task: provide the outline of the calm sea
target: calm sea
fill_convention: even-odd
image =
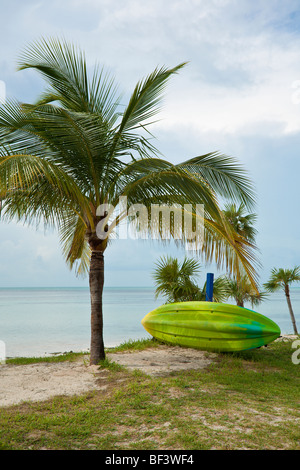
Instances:
[[[59,352],[88,350],[90,345],[90,301],[88,288],[1,288],[0,293],[0,340],[5,342],[7,357],[26,356],[38,356]],[[161,299],[155,299],[153,288],[106,288],[104,292],[104,336],[105,346],[114,346],[130,339],[150,338],[150,336],[141,325],[142,318],[150,311],[165,302]],[[263,302],[256,310],[260,313],[272,319],[280,326],[282,334],[292,334],[293,330],[286,301],[283,293],[279,292],[270,295],[269,300]],[[291,288],[291,297],[298,328],[300,331],[300,288]],[[251,308],[250,304],[245,306]]]

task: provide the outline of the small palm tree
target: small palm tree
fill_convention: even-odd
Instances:
[[[200,264],[195,260],[191,258],[185,257],[182,263],[179,262],[177,258],[167,257],[162,257],[156,264],[156,268],[153,275],[156,285],[156,296],[162,295],[166,297],[168,303],[192,300],[199,294],[199,289],[196,283],[196,278],[200,270]]]
[[[70,268],[75,267],[78,273],[88,272],[91,302],[91,342],[90,361],[92,365],[105,358],[103,335],[103,318],[104,254],[113,236],[113,230],[129,216],[119,205],[120,198],[126,198],[129,206],[141,204],[150,209],[153,204],[182,205],[203,204],[205,209],[204,217],[205,239],[202,249],[205,256],[234,270],[237,258],[255,285],[256,269],[251,244],[237,234],[232,234],[226,229],[217,198],[240,201],[251,207],[255,200],[251,183],[240,166],[232,158],[216,153],[199,156],[175,165],[160,157],[152,142],[148,127],[154,115],[159,111],[163,92],[170,77],[178,72],[185,64],[169,69],[163,67],[157,69],[137,84],[127,104],[121,102],[114,80],[97,66],[90,77],[85,56],[79,49],[64,41],[43,39],[24,50],[19,69],[32,69],[39,72],[49,86],[35,104],[26,104],[13,100],[0,107],[0,193],[2,200],[2,216],[9,221],[15,219],[55,228],[59,232],[64,256]],[[98,207],[107,207],[107,211],[98,212]],[[156,233],[163,238],[159,225]],[[118,209],[111,214],[110,207]]]
[[[259,305],[266,297],[266,292],[258,292],[255,290],[250,282],[248,277],[244,274],[238,281],[235,279],[227,278],[227,284],[225,288],[228,298],[233,298],[238,306],[244,307],[245,302],[250,302],[253,307]]]
[[[177,258],[169,257],[162,257],[156,264],[156,268],[153,275],[156,286],[156,296],[162,295],[167,298],[167,303],[191,301],[205,301],[206,295],[206,282],[202,288],[197,285],[197,278],[200,272],[200,263],[195,259],[187,257],[180,263]],[[222,302],[227,298],[226,283],[223,276],[221,276],[214,281],[213,301],[218,302]]]
[[[285,294],[294,331],[294,335],[298,335],[297,327],[295,318],[291,302],[290,295],[290,284],[294,282],[300,282],[300,266],[296,266],[292,269],[286,269],[280,268],[278,269],[274,268],[271,270],[271,274],[270,278],[268,282],[264,284],[265,289],[270,292],[276,291],[283,288]]]

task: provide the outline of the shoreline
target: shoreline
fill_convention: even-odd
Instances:
[[[73,348],[68,350],[64,349],[60,351],[57,349],[51,352],[50,351],[46,352],[41,352],[31,353],[31,352],[23,354],[7,355],[6,359],[32,358],[40,357],[39,358],[53,357],[61,355],[73,353],[78,354],[90,354],[90,347],[82,348],[78,348]],[[109,342],[109,344],[105,346],[105,349],[112,349],[118,347],[124,343],[132,341],[136,341],[150,339],[152,338],[148,338],[144,337],[142,338],[138,338],[135,340],[130,339],[119,342]]]
[[[90,355],[90,349],[88,348],[86,349],[81,349],[65,351],[46,352],[42,354],[26,355],[6,356],[6,360],[22,359],[22,358],[26,359],[45,358],[54,358],[58,356],[62,356],[70,354],[86,355]],[[112,350],[119,347],[123,344],[132,341],[141,341],[151,339],[151,337],[147,338],[139,338],[136,340],[130,340],[119,343],[116,343],[112,345],[105,346],[106,351]],[[278,338],[275,341],[295,340],[299,338],[300,334],[298,336],[292,333],[287,334],[283,334]],[[1,366],[1,361],[0,364]]]

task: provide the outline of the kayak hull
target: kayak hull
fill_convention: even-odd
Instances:
[[[212,302],[178,302],[180,303],[165,304],[147,314],[141,322],[146,331],[158,340],[175,345],[211,351],[241,351],[260,347],[269,344],[281,335],[279,326],[267,317],[248,309],[234,305]]]

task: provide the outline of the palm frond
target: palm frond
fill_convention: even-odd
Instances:
[[[76,273],[83,276],[88,273],[89,268],[91,251],[86,238],[86,225],[78,215],[74,214],[70,214],[70,216],[65,218],[59,229],[60,237],[60,241],[64,258],[70,269],[75,268]]]
[[[0,149],[0,191],[4,197],[3,206],[4,212],[3,216],[8,220],[14,218],[25,219],[26,223],[37,222],[43,220],[45,224],[53,225],[55,220],[59,221],[63,220],[65,213],[69,211],[80,210],[84,213],[87,220],[91,217],[89,203],[72,177],[59,167],[35,155],[15,154],[5,148]]]
[[[168,256],[160,258],[156,264],[156,267],[153,275],[156,285],[156,289],[155,293],[157,298],[160,295],[167,297],[167,302],[176,302],[190,300],[194,300],[199,294],[199,287],[196,285],[195,280],[200,270],[200,266],[198,261],[192,258],[185,257],[182,263],[180,264],[177,258]]]
[[[155,69],[151,74],[142,81],[138,82],[132,94],[127,107],[123,113],[121,122],[119,128],[119,132],[131,130],[135,128],[146,121],[151,118],[159,112],[162,98],[162,93],[166,86],[168,79],[186,65],[186,63],[182,63],[175,67],[170,69],[164,67]]]
[[[270,277],[268,282],[265,283],[264,286],[268,292],[272,292],[281,289],[279,288],[284,288],[294,282],[300,282],[300,266],[296,266],[290,269],[278,268],[272,268]]]
[[[206,217],[205,221],[204,242],[202,250],[207,262],[215,262],[218,268],[225,268],[230,275],[234,274],[237,279],[246,274],[254,289],[258,292],[258,278],[257,271],[260,264],[256,252],[256,247],[246,239],[232,230],[224,220],[216,221]]]
[[[258,305],[267,298],[268,295],[267,292],[254,290],[252,285],[249,281],[249,278],[244,274],[239,280],[235,279],[227,278],[226,283],[227,281],[226,289],[228,298],[232,298],[236,301],[237,305],[243,306],[245,302],[250,302],[253,307]]]
[[[239,202],[242,201],[246,207],[253,207],[255,203],[255,194],[252,183],[246,174],[242,166],[236,162],[234,158],[215,152],[204,155],[195,157],[179,164],[178,166],[191,172],[200,178],[205,180],[210,187],[214,189],[215,193],[223,198]]]
[[[88,68],[85,55],[79,48],[65,40],[59,40],[52,38],[42,38],[42,39],[27,46],[20,56],[19,65],[20,70],[31,68],[36,70],[41,73],[44,78],[50,85],[50,90],[41,97],[37,104],[45,104],[50,102],[57,101],[65,108],[73,111],[80,112],[100,113],[105,120],[110,120],[115,123],[116,117],[116,110],[119,103],[119,97],[117,98],[117,87],[113,78],[102,69],[95,67],[91,82],[89,81],[88,72]]]
[[[113,156],[124,140],[132,141],[132,131],[136,130],[145,131],[149,125],[149,120],[159,112],[162,100],[162,94],[170,77],[178,72],[187,63],[182,63],[170,69],[165,67],[157,68],[149,75],[145,79],[138,82],[130,98],[127,106],[122,114],[120,123],[115,129],[115,135],[113,140],[113,144],[111,148],[111,158]],[[139,146],[139,156],[151,156],[151,152],[158,152],[145,137],[142,137],[142,146]],[[148,152],[150,149],[150,155]]]

